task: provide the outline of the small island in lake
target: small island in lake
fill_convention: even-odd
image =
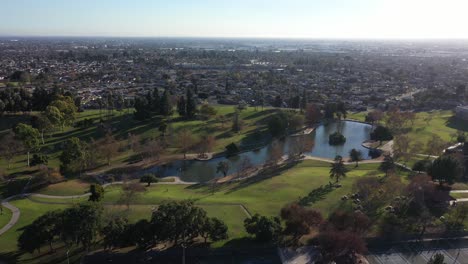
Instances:
[[[338,132],[335,132],[329,136],[329,144],[332,145],[343,145],[346,141],[346,137],[342,134]]]

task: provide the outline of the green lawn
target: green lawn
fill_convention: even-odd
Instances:
[[[61,205],[41,204],[32,202],[26,199],[19,200],[11,201],[11,205],[12,204],[20,209],[21,213],[20,219],[14,227],[2,235],[0,237],[0,253],[4,253],[9,252],[16,250],[16,242],[18,237],[21,232],[21,228],[31,223],[38,217],[42,215],[46,212],[58,209],[62,209],[66,207],[65,205]]]
[[[468,122],[463,122],[454,120],[452,111],[432,111],[430,112],[420,112],[416,113],[416,118],[408,134],[412,144],[422,144],[423,146],[422,153],[424,153],[424,147],[431,139],[432,135],[437,135],[447,142],[454,142],[453,135],[459,130],[468,132]],[[363,121],[367,113],[363,112],[357,113],[350,113],[347,118]],[[425,119],[430,115],[431,118],[427,123]]]
[[[450,197],[451,196],[456,199],[467,198],[468,198],[468,193],[450,193]]]
[[[83,194],[88,192],[90,184],[77,179],[72,179],[74,180],[69,180],[59,183],[50,185],[45,188],[41,189],[38,193],[50,195],[62,196],[71,195],[78,195]]]
[[[314,161],[307,160],[290,169],[285,171],[279,175],[274,176],[270,178],[258,181],[247,180],[236,183],[231,183],[222,185],[215,190],[213,195],[210,186],[200,185],[187,186],[181,185],[153,185],[147,189],[148,190],[133,201],[138,204],[158,204],[166,200],[193,199],[196,203],[201,205],[212,204],[220,205],[235,204],[243,204],[252,214],[257,213],[274,216],[278,214],[281,207],[302,197],[306,196],[311,191],[329,183],[329,164],[324,162]],[[334,190],[315,202],[311,206],[320,210],[326,215],[341,204],[341,196],[349,193],[353,183],[356,179],[368,173],[377,169],[378,164],[365,164],[355,168],[351,166],[352,170],[348,173],[348,177],[341,181],[342,187]],[[113,186],[106,189],[104,201],[113,203],[119,200],[121,186]]]
[[[12,213],[9,209],[5,208],[3,208],[3,212],[4,213],[0,214],[0,228],[1,228],[7,224],[10,220]]]

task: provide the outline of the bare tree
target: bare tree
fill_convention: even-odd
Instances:
[[[184,155],[184,159],[186,159],[186,153],[192,149],[194,145],[195,141],[195,136],[194,138],[193,133],[188,130],[184,128],[178,134],[177,138],[178,146],[183,153]]]
[[[164,150],[164,145],[160,140],[152,139],[148,141],[141,147],[141,152],[142,156],[148,158],[146,159],[154,160],[158,160]]]
[[[8,165],[8,169],[10,168],[12,159],[19,153],[24,149],[23,145],[20,141],[16,139],[14,133],[10,131],[9,133],[4,136],[1,140],[0,149],[0,156],[4,158],[7,161]]]
[[[251,169],[253,168],[253,165],[249,157],[245,156],[246,157],[243,157],[241,161],[238,169],[237,176],[239,178],[246,177]]]
[[[128,182],[130,183],[126,183],[122,186],[122,190],[120,198],[118,201],[121,204],[127,205],[127,209],[130,209],[130,206],[138,197],[140,195],[146,190],[144,186],[139,183],[135,182]]]
[[[110,132],[106,134],[106,136],[102,139],[97,141],[96,144],[98,153],[106,160],[108,166],[109,164],[110,166],[111,159],[117,155],[119,148],[119,144],[118,142]]]

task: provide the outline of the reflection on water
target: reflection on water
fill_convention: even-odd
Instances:
[[[229,170],[228,174],[236,173],[242,162],[246,157],[250,160],[251,164],[255,166],[263,164],[269,160],[271,156],[280,149],[283,154],[288,154],[292,145],[293,147],[298,137],[287,137],[287,138],[268,145],[257,150],[245,152],[232,157],[220,157],[207,161],[175,161],[166,165],[154,167],[144,171],[143,173],[151,172],[156,174],[161,177],[170,176],[179,176],[182,180],[192,182],[204,182],[216,177],[221,177],[222,173],[216,173],[216,169],[217,165],[220,161],[227,160],[229,164]],[[362,151],[364,159],[372,159],[370,151],[362,146],[362,142],[369,139],[372,127],[369,125],[355,122],[345,121],[340,122],[334,122],[319,126],[312,134],[303,136],[314,140],[314,146],[309,150],[305,151],[305,154],[326,158],[334,158],[337,154],[345,157],[349,157],[349,151],[354,148]],[[340,131],[347,139],[345,144],[340,146],[332,146],[328,144],[329,135],[336,131]],[[272,151],[274,147],[276,151]]]

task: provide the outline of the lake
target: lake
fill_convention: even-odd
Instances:
[[[267,145],[259,149],[245,152],[231,157],[219,157],[206,161],[199,161],[191,160],[187,161],[181,160],[172,162],[165,165],[152,167],[141,173],[156,173],[159,177],[174,176],[179,176],[183,181],[194,182],[205,182],[217,177],[221,177],[222,173],[216,173],[217,164],[221,161],[227,161],[229,164],[229,174],[236,173],[247,157],[251,165],[257,166],[265,163],[271,158],[272,149],[279,150],[286,156],[290,150],[298,140],[307,140],[315,142],[310,149],[303,151],[307,155],[332,159],[337,155],[345,157],[349,157],[349,151],[354,148],[361,151],[364,159],[369,159],[373,158],[371,154],[376,154],[368,149],[363,147],[362,143],[370,138],[370,133],[372,129],[371,125],[357,122],[347,121],[335,121],[318,126],[315,131],[308,135],[296,136],[289,136],[282,140],[278,140]],[[339,130],[346,138],[346,142],[342,145],[336,146],[332,146],[328,144],[329,135]],[[297,137],[306,137],[301,139]]]

